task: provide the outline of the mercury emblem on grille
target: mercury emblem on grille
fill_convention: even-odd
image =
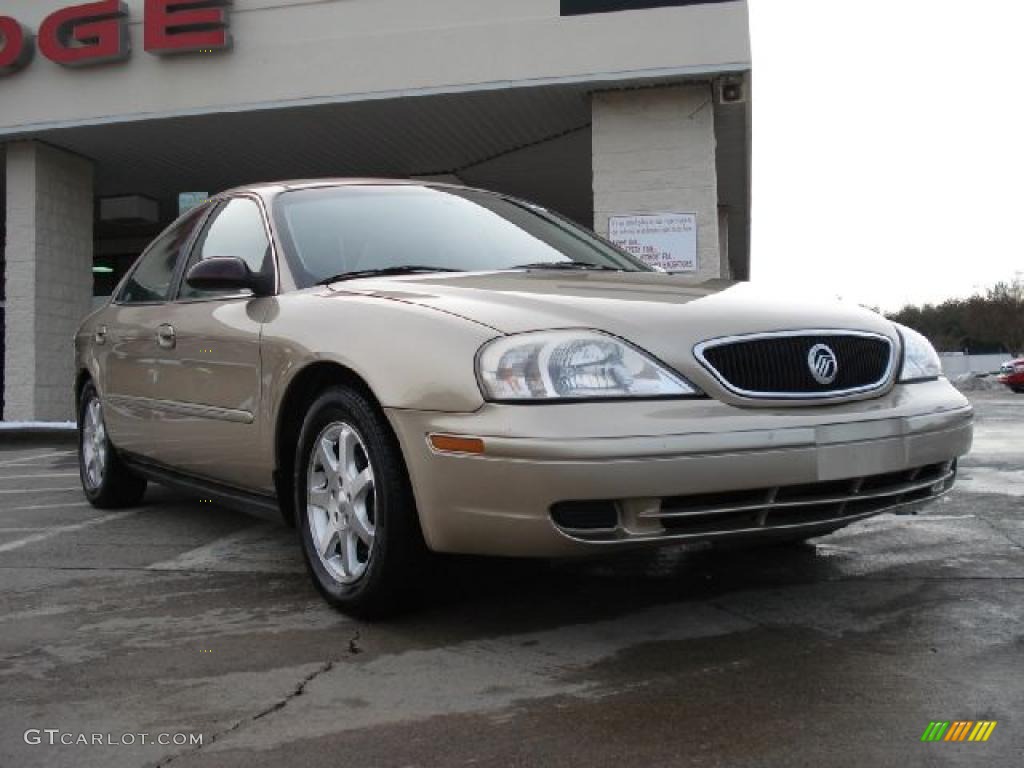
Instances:
[[[813,377],[819,384],[828,385],[834,382],[838,373],[838,361],[836,355],[830,347],[824,344],[817,344],[811,348],[808,357],[808,366]]]

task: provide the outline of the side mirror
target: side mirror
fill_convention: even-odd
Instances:
[[[242,259],[235,257],[213,257],[198,262],[190,268],[185,278],[186,283],[196,290],[213,292],[251,290],[254,296],[265,296],[272,294],[272,288],[268,287],[268,280],[260,275],[254,274]]]

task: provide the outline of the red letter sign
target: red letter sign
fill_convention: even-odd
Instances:
[[[129,55],[130,45],[127,21],[128,11],[126,4],[117,0],[102,1],[73,6],[56,12],[47,17],[40,26],[38,43],[42,54],[56,63],[67,66],[79,66],[103,63],[125,59]]]
[[[34,51],[33,39],[30,31],[14,19],[6,16],[0,16],[0,75],[12,74],[27,65],[31,59]]]
[[[232,41],[229,31],[226,6],[230,5],[231,0],[145,0],[145,51],[161,55],[230,48]]]

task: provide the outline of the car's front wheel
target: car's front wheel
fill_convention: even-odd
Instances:
[[[422,564],[425,550],[409,482],[398,443],[378,409],[361,392],[345,387],[335,387],[322,394],[308,410],[298,441],[294,477],[296,522],[307,567],[319,591],[332,605],[350,614],[381,615],[398,608],[416,581],[414,573]]]
[[[79,403],[79,431],[78,450],[80,478],[86,497],[93,506],[106,509],[132,506],[142,501],[148,481],[134,473],[124,465],[111,441],[106,428],[102,402],[92,382],[84,387]]]

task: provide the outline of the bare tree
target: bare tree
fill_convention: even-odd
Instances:
[[[977,294],[967,299],[950,299],[938,305],[908,306],[888,317],[923,333],[940,351],[955,351],[967,349],[1000,350],[1016,355],[1024,355],[1024,276],[1019,272],[1011,281],[998,283],[983,294]]]
[[[985,315],[990,325],[991,333],[1003,343],[1007,350],[1016,355],[1024,353],[1024,280],[1019,273],[1008,283],[999,283],[987,292],[987,298]]]

